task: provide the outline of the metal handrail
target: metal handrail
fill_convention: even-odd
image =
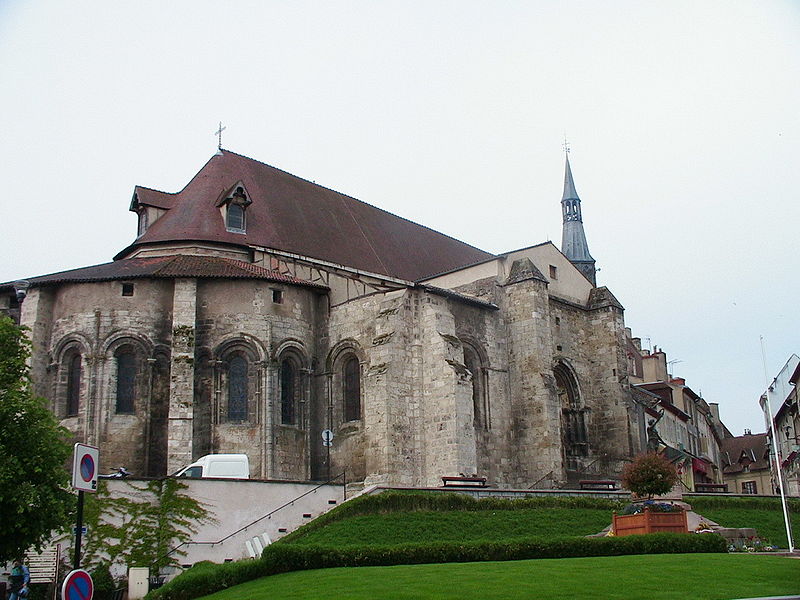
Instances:
[[[541,477],[531,485],[530,485],[528,489],[532,489],[541,482],[549,477],[552,479],[554,474],[554,473],[553,469],[549,472]]]
[[[343,472],[333,477],[267,513],[217,541],[193,541],[183,542],[172,548],[166,553],[160,556],[150,564],[151,568],[161,560],[168,557],[182,547],[192,545],[209,545],[213,546],[224,542],[266,518],[291,505],[298,500],[343,477],[343,483],[346,495],[346,471]]]

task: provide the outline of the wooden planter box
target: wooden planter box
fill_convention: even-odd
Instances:
[[[686,511],[672,512],[650,512],[648,507],[642,513],[627,515],[621,515],[613,514],[613,532],[615,536],[622,536],[663,532],[688,533],[687,516]]]

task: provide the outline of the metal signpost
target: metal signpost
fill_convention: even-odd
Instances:
[[[322,431],[323,444],[326,448],[326,453],[327,457],[326,461],[327,465],[327,479],[330,483],[331,476],[330,453],[330,448],[332,444],[334,436],[333,432],[329,428]]]
[[[85,444],[76,443],[74,447],[72,487],[78,491],[78,501],[75,533],[76,537],[73,567],[76,571],[80,568],[81,547],[83,528],[82,520],[83,514],[84,492],[95,493],[97,489],[99,458],[99,449]],[[62,591],[62,600],[89,600],[89,598],[68,598]],[[90,585],[91,579],[86,572]]]

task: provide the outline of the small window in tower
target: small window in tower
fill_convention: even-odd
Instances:
[[[553,265],[549,265],[550,280],[554,280],[558,278],[557,273],[557,267]]]
[[[123,283],[122,286],[122,296],[133,296],[134,294],[134,284],[129,282],[127,283]]]
[[[282,304],[283,302],[283,294],[282,290],[276,289],[272,289],[272,302],[278,304]]]

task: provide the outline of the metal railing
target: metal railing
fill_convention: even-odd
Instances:
[[[170,556],[183,547],[187,547],[191,545],[207,545],[214,546],[222,543],[253,526],[257,523],[268,518],[306,496],[315,492],[321,488],[330,484],[335,481],[342,479],[344,501],[347,497],[346,485],[347,487],[346,471],[343,472],[333,477],[274,509],[264,515],[241,527],[235,531],[216,541],[191,541],[183,542],[172,548],[167,552],[159,557],[150,564],[151,569],[164,559]]]

